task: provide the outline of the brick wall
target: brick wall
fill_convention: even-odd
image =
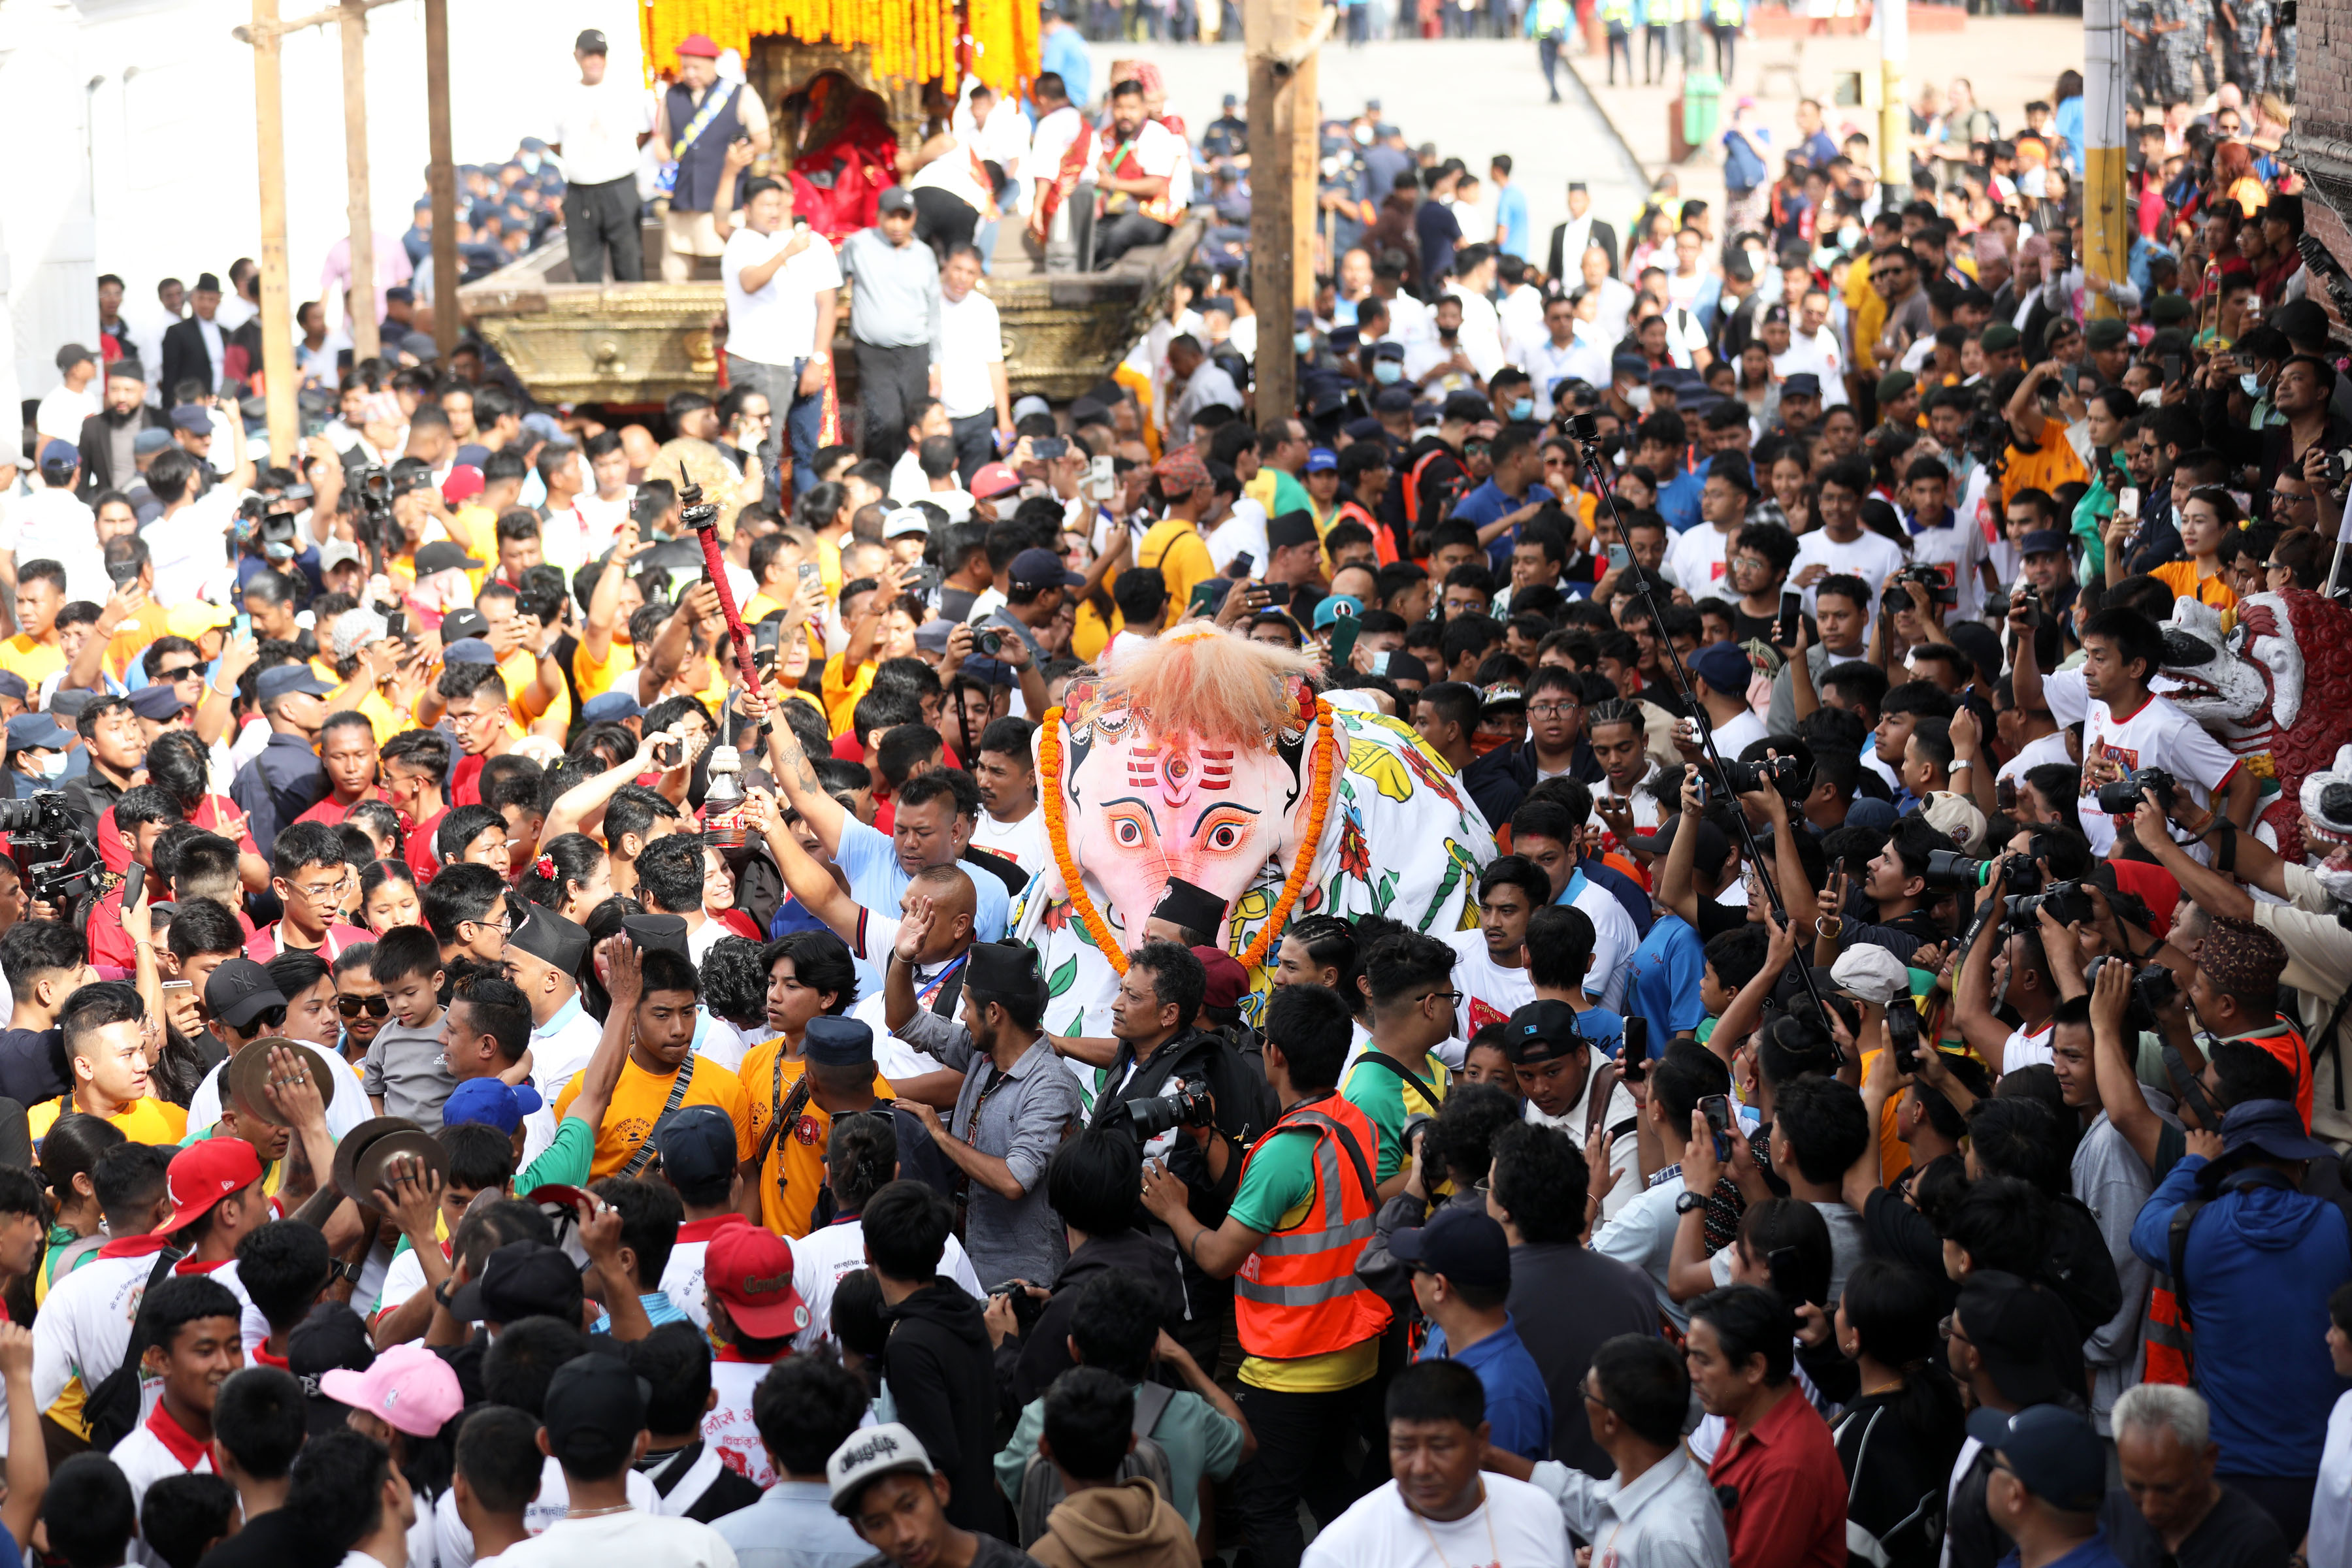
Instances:
[[[2294,128],[2286,150],[2289,160],[2306,181],[2305,225],[2340,262],[2352,269],[2352,80],[2341,68],[2342,48],[2352,40],[2352,0],[2300,0],[2297,11]],[[2326,289],[2315,288],[2309,293],[2335,316],[2339,340],[2347,329]]]

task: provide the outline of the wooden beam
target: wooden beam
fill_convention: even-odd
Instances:
[[[282,91],[279,44],[276,32],[266,26],[276,19],[278,0],[253,0],[258,203],[260,227],[260,316],[270,461],[292,466],[299,451],[299,389],[293,358],[288,258]]]
[[[462,271],[456,243],[456,181],[450,119],[448,0],[424,0],[429,147],[428,184],[433,214],[432,248],[434,286],[433,310],[434,337],[445,362],[457,345],[460,329],[458,287]]]
[[[1294,118],[1290,78],[1276,56],[1296,37],[1298,0],[1245,0],[1244,13],[1252,192],[1250,263],[1251,299],[1258,321],[1258,341],[1255,356],[1255,411],[1261,422],[1288,414],[1296,405],[1296,363],[1289,323],[1296,289],[1292,275],[1296,253]]]
[[[376,309],[365,85],[366,0],[342,0],[340,33],[344,91],[344,131],[346,144],[348,210],[351,253],[346,302],[351,319],[354,361],[375,359],[382,351]]]

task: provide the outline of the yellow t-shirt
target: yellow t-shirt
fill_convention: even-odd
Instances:
[[[853,728],[855,706],[871,688],[879,664],[872,658],[857,666],[853,673],[846,671],[845,655],[828,659],[822,676],[823,700],[831,731],[837,736]]]
[[[360,701],[355,710],[369,721],[378,746],[382,747],[394,735],[413,726],[407,714],[394,710],[378,689],[371,691]]]
[[[2055,420],[2045,420],[2041,447],[2029,453],[2012,446],[2008,448],[2006,465],[2000,482],[2004,509],[2021,489],[2035,488],[2053,496],[2059,487],[2069,482],[2087,482],[2089,474],[2066,437],[2063,426]]]
[[[1844,295],[1852,328],[1854,365],[1858,373],[1873,373],[1876,368],[1875,347],[1887,318],[1887,303],[1869,281],[1869,257],[1862,254],[1850,264],[1844,286]]]
[[[1183,614],[1194,585],[1213,575],[1215,571],[1204,541],[1192,522],[1178,517],[1156,522],[1144,537],[1137,553],[1138,565],[1160,569],[1169,590],[1171,617]]]
[[[762,1226],[786,1238],[797,1239],[810,1232],[817,1194],[825,1182],[824,1155],[829,1138],[830,1114],[811,1097],[804,1102],[794,1127],[778,1135],[757,1175]],[[757,1152],[766,1137],[769,1123],[792,1095],[804,1070],[804,1059],[784,1058],[779,1070],[778,1058],[785,1044],[781,1037],[750,1049],[739,1071],[750,1107],[751,1136],[744,1158]],[[877,1100],[892,1099],[891,1087],[877,1070],[872,1089]]]
[[[126,674],[132,660],[169,630],[165,610],[150,601],[121,626],[110,640],[103,662],[108,671],[119,679]]]
[[[2167,563],[2151,568],[2147,574],[2168,586],[2176,598],[2191,597],[2207,605],[2219,609],[2231,609],[2238,604],[2238,596],[2220,572],[2200,582],[2197,580],[2197,563],[2192,560]]]
[[[178,1145],[186,1134],[187,1113],[185,1109],[151,1095],[133,1102],[122,1111],[105,1120],[123,1132],[128,1142],[161,1145]],[[37,1148],[49,1129],[72,1104],[68,1097],[59,1097],[31,1107],[27,1111],[28,1131]]]
[[[1124,626],[1123,614],[1114,605],[1108,623],[1089,600],[1082,599],[1077,602],[1070,647],[1072,657],[1087,663],[1097,663],[1112,639]]]
[[[634,646],[623,640],[616,630],[606,658],[601,661],[593,659],[583,638],[575,649],[572,659],[572,673],[583,702],[589,701],[613,689],[622,676],[636,669],[636,659]]]
[[[0,669],[15,673],[24,679],[28,689],[36,690],[47,677],[65,668],[66,661],[61,648],[55,643],[43,642],[21,633],[0,642]]]
[[[667,1102],[677,1073],[653,1074],[630,1058],[625,1060],[608,1109],[598,1128],[591,1174],[595,1179],[620,1173],[644,1142]],[[710,1059],[698,1057],[680,1106],[708,1104],[725,1110],[736,1126],[739,1161],[748,1159],[752,1152],[749,1109],[738,1076]],[[581,1090],[582,1078],[576,1075],[557,1100],[554,1111],[560,1123]]]
[[[841,551],[839,545],[819,535],[814,542],[821,579],[827,594],[837,600],[844,580],[841,563]]]

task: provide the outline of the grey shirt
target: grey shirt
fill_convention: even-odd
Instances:
[[[2115,1264],[2123,1300],[2117,1313],[2083,1342],[2082,1353],[2092,1374],[2092,1416],[2101,1436],[2109,1436],[2111,1410],[2123,1390],[2140,1380],[2143,1352],[2140,1327],[2152,1277],[2148,1266],[2136,1255],[2129,1242],[2134,1221],[2154,1191],[2150,1171],[2103,1110],[2086,1130],[2072,1158],[2073,1193],[2092,1213]],[[2151,1108],[2170,1121],[2168,1099],[2155,1089],[2144,1089]]]
[[[1616,1477],[1600,1481],[1559,1460],[1537,1463],[1530,1481],[1554,1499],[1570,1531],[1593,1544],[1595,1562],[1606,1561],[1618,1568],[1728,1568],[1729,1555],[1721,1510],[1703,1468],[1681,1447],[1622,1488]]]
[[[447,1072],[440,1040],[441,1021],[437,1016],[431,1026],[412,1029],[394,1021],[387,1021],[369,1047],[362,1066],[362,1087],[367,1095],[383,1099],[384,1114],[410,1119],[429,1131],[439,1126],[442,1108],[457,1082]]]
[[[1793,704],[1792,676],[1786,665],[1772,678],[1765,726],[1771,735],[1798,735],[1798,721]],[[1832,665],[1863,658],[1866,649],[1845,655],[1835,654],[1816,641],[1806,647],[1809,670],[1817,697],[1823,674]]]
[[[857,342],[878,347],[926,347],[934,364],[942,357],[940,333],[941,298],[938,258],[928,245],[911,238],[904,246],[893,246],[877,226],[857,231],[844,243],[839,253],[840,269],[853,279],[851,330]]]
[[[969,1033],[958,1020],[920,1010],[893,1033],[904,1042],[967,1075],[948,1125],[951,1133],[983,1153],[1003,1159],[1024,1195],[1010,1202],[977,1181],[970,1183],[964,1244],[982,1281],[1015,1279],[1051,1280],[1067,1258],[1065,1226],[1047,1201],[1043,1179],[1047,1163],[1069,1129],[1085,1120],[1074,1077],[1062,1068],[1050,1045],[1042,1037],[1005,1072],[975,1048]]]

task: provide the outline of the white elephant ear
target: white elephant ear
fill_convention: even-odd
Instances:
[[[2330,772],[2336,774],[2352,777],[2352,742],[2339,747]]]

